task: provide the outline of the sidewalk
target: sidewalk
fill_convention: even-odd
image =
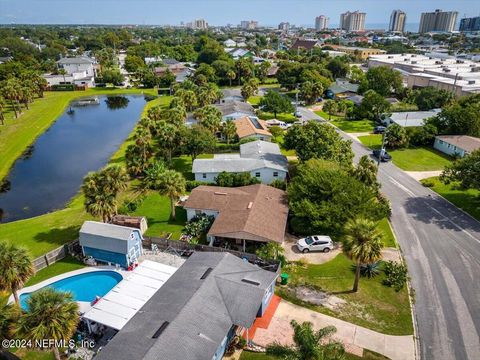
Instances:
[[[331,325],[335,326],[337,331],[333,338],[344,343],[347,351],[360,356],[363,354],[363,349],[368,349],[384,355],[393,360],[410,360],[415,358],[414,344],[413,335],[401,336],[394,336],[382,334],[314,311],[292,304],[282,299],[279,304],[267,328],[256,327],[253,338],[253,342],[261,346],[265,346],[276,341],[286,345],[293,344],[293,331],[290,325],[290,320],[295,320],[299,322],[310,321],[316,329]]]

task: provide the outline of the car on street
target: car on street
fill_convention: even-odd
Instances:
[[[383,154],[382,155],[382,150],[378,149],[377,150],[373,150],[373,156],[378,159],[381,158],[379,159],[383,162],[388,162],[392,160],[392,158],[391,156],[387,151],[383,150]]]
[[[302,118],[302,113],[300,111],[296,111],[294,114],[294,116],[298,118]]]
[[[311,251],[322,251],[327,254],[329,251],[334,249],[334,244],[332,240],[329,236],[316,235],[312,235],[304,238],[299,239],[296,244],[297,247],[300,252],[307,253]]]
[[[374,126],[373,133],[376,134],[382,134],[386,131],[386,127],[384,126],[376,126],[375,128]]]

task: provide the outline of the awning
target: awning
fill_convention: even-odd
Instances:
[[[117,330],[121,330],[126,324],[143,306],[163,285],[173,274],[178,269],[168,265],[146,260],[131,272],[124,275],[124,279],[119,283],[84,314],[82,318],[99,323]]]

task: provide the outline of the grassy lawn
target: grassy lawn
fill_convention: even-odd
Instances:
[[[343,120],[344,118],[343,116],[331,115],[330,115],[322,110],[317,110],[319,111],[315,111],[315,113],[326,120],[333,120],[331,121],[339,120]]]
[[[375,125],[374,121],[366,119],[362,120],[347,120],[339,118],[331,121],[331,125],[332,124],[340,129],[345,132],[349,133],[353,133],[372,132]]]
[[[443,183],[437,177],[433,177],[428,179],[430,181],[434,184],[431,189],[463,210],[478,220],[480,220],[480,191],[473,189],[469,189],[465,190],[460,188],[457,183],[452,183],[447,185]]]
[[[294,266],[285,270],[290,274],[291,284],[308,285],[330,292],[337,292],[336,296],[346,299],[346,304],[334,311],[321,306],[317,306],[305,303],[297,299],[282,288],[278,288],[279,295],[290,301],[309,308],[382,333],[393,335],[409,335],[413,333],[412,321],[407,289],[405,288],[398,292],[381,284],[385,276],[383,272],[374,278],[361,278],[358,293],[347,293],[353,287],[354,273],[352,268],[353,262],[344,255],[340,254],[332,260],[320,265],[308,264],[304,266]]]
[[[388,150],[388,152],[392,157],[394,164],[405,171],[432,171],[441,170],[452,161],[452,158],[432,148],[424,147],[419,147],[413,148],[392,150]],[[378,149],[381,147],[382,139],[382,135],[378,134],[372,135],[361,136],[357,138],[366,146],[372,149]]]
[[[37,272],[25,285],[25,287],[34,285],[52,277],[68,272],[80,269],[86,266],[81,262],[71,256],[67,256],[67,257]]]
[[[249,103],[253,106],[258,106],[260,103],[262,97],[260,96],[251,96],[248,100]]]
[[[275,138],[275,142],[280,146],[281,152],[284,156],[296,156],[296,153],[294,149],[288,150],[284,148],[284,137],[283,135]]]
[[[27,248],[34,258],[42,255],[78,237],[78,231],[81,225],[86,220],[93,218],[84,211],[83,204],[83,198],[80,193],[63,209],[32,218],[3,224],[0,225],[0,239],[19,244]],[[123,164],[126,147],[133,141],[131,135],[112,157],[109,163]],[[144,109],[144,114],[150,107],[158,105],[166,106],[172,97],[164,96],[153,100],[147,103]],[[105,93],[105,89],[104,91],[91,90],[90,94]],[[132,92],[127,90],[119,90],[123,93]],[[18,121],[19,121],[29,113],[25,113]],[[84,95],[87,92],[76,92]],[[4,134],[0,134],[0,141],[3,135]],[[65,105],[69,103],[66,100]]]
[[[388,220],[387,218],[382,219],[377,225],[379,231],[383,234],[384,246],[387,247],[392,247],[396,248],[397,246],[395,238]]]
[[[287,113],[277,113],[276,119],[286,122],[294,122],[298,120],[294,115],[295,114]],[[266,112],[259,112],[258,117],[263,120],[268,120],[273,119],[275,118],[274,113]]]
[[[372,360],[384,360],[389,359],[379,354],[366,350],[364,350],[364,354],[362,358],[355,355],[347,353],[345,355],[345,360],[355,360],[359,359]],[[264,353],[256,353],[248,351],[243,351],[240,356],[240,360],[273,360],[280,359],[275,357],[269,356]]]

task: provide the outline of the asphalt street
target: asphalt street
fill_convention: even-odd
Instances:
[[[425,187],[391,163],[381,163],[377,177],[382,185],[382,192],[391,200],[392,212],[391,223],[407,263],[414,291],[415,313],[417,321],[420,359],[450,360],[455,359],[467,360],[480,359],[480,284],[478,276],[480,275],[480,223],[429,189]],[[361,144],[343,132],[338,131],[343,137],[352,140],[352,146],[357,158],[371,152]],[[304,120],[324,120],[303,107]]]

